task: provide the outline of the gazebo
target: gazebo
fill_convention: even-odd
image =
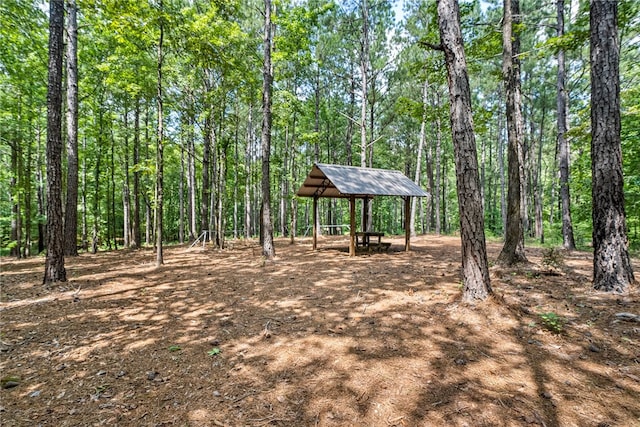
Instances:
[[[331,198],[348,198],[350,202],[350,241],[349,254],[354,257],[356,250],[356,222],[355,218],[356,199],[362,199],[366,210],[368,201],[375,196],[391,196],[403,198],[405,203],[405,250],[410,250],[410,231],[411,197],[426,197],[430,195],[398,170],[379,169],[316,163],[296,194],[301,197],[313,197],[313,249],[317,250],[317,202],[320,197]],[[362,224],[364,228],[366,232],[366,224]]]

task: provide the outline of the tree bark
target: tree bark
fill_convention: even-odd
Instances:
[[[262,150],[262,207],[261,230],[262,250],[263,254],[267,259],[271,259],[275,257],[275,249],[273,239],[273,227],[271,215],[270,200],[270,159],[272,115],[271,111],[272,101],[272,89],[273,73],[271,61],[272,41],[271,0],[264,0],[265,31],[264,36],[263,92],[262,97],[263,114],[261,140]]]
[[[196,177],[195,152],[194,119],[190,113],[189,117],[188,144],[187,162],[188,164],[188,185],[189,233],[189,241],[194,241],[199,236],[197,228],[197,203],[196,196],[197,192]]]
[[[423,148],[425,144],[426,136],[427,105],[428,80],[424,81],[422,93],[422,103],[423,111],[417,152],[416,159],[416,167],[414,181],[417,185],[420,185],[421,171],[421,164]],[[410,220],[410,227],[409,225],[410,236],[416,236],[416,231],[415,222],[417,210],[417,197],[413,197],[411,201]]]
[[[590,7],[591,116],[592,141],[591,146],[592,178],[594,269],[593,284],[595,289],[612,293],[626,293],[634,279],[629,256],[624,203],[621,143],[619,52],[620,47],[617,24],[617,0],[591,0]]]
[[[130,247],[136,249],[140,247],[142,242],[141,240],[140,211],[140,144],[140,103],[137,97],[134,114],[134,136],[133,159],[134,168],[133,179],[133,214],[131,238],[130,243]]]
[[[130,185],[129,170],[129,122],[128,117],[129,115],[128,106],[125,106],[125,110],[123,116],[124,137],[123,138],[124,145],[123,162],[123,187],[122,191],[123,211],[123,242],[125,248],[131,248],[131,236],[132,232],[131,221]]]
[[[163,255],[163,196],[164,188],[163,184],[164,174],[163,140],[164,136],[163,119],[163,98],[162,77],[163,55],[164,27],[163,23],[164,19],[162,15],[164,13],[162,0],[159,1],[159,11],[160,15],[159,20],[159,37],[157,49],[157,138],[156,179],[156,268],[164,264]]]
[[[565,54],[564,49],[560,48],[557,54],[557,141],[559,156],[560,184],[560,194],[562,210],[562,225],[563,247],[568,250],[572,250],[576,249],[573,231],[570,206],[569,171],[569,143],[566,137],[567,127],[567,113],[568,98],[565,86]],[[557,0],[557,35],[560,39],[564,34],[564,0]]]
[[[513,32],[513,27],[520,22],[518,0],[504,0],[503,35],[503,73],[506,102],[507,129],[508,139],[508,174],[509,178],[507,196],[507,221],[504,245],[498,257],[498,262],[504,265],[511,265],[527,261],[524,249],[523,215],[522,208],[522,171],[523,165],[522,144],[524,131],[523,126],[520,78],[519,51],[519,35]]]
[[[251,223],[252,225],[251,216],[251,172],[252,150],[254,139],[253,116],[253,103],[250,103],[248,109],[247,138],[245,152],[245,192],[244,197],[245,201],[244,212],[244,236],[247,240],[252,236]]]
[[[21,242],[21,230],[20,193],[20,182],[22,179],[22,174],[19,166],[21,162],[20,143],[17,139],[10,143],[11,157],[11,177],[9,185],[12,209],[11,224],[11,229],[10,240],[16,244],[11,248],[10,255],[19,259],[22,257]]]
[[[63,56],[64,8],[63,0],[51,0],[50,5],[49,41],[48,87],[47,100],[47,143],[46,147],[47,173],[47,232],[46,243],[47,251],[43,284],[48,285],[60,281],[67,281],[64,263],[63,242],[64,241],[62,203],[62,90]]]
[[[439,0],[437,4],[441,42],[444,51],[448,77],[450,106],[450,117],[455,157],[462,249],[463,280],[464,282],[463,301],[485,300],[491,292],[484,229],[484,222],[477,160],[477,156],[471,108],[471,94],[463,45],[458,4],[456,0]]]
[[[64,227],[64,256],[77,256],[77,232],[78,212],[77,207],[78,195],[78,96],[77,49],[77,36],[78,32],[77,19],[77,9],[75,0],[67,0],[67,56],[67,152],[67,188]]]

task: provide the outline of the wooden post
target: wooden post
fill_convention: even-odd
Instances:
[[[350,256],[355,256],[356,252],[356,248],[355,235],[356,231],[355,210],[356,201],[355,196],[351,195],[350,198],[350,243],[349,252]]]
[[[410,230],[411,208],[411,196],[407,196],[405,199],[405,251],[410,251]]]
[[[370,198],[366,197],[363,199],[362,216],[362,231],[365,232],[369,231],[369,220],[368,213],[369,209],[368,207],[369,203],[369,199]]]
[[[317,250],[317,219],[318,201],[318,197],[314,195],[313,202],[313,251]]]

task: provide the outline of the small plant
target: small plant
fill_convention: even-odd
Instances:
[[[554,333],[561,333],[563,329],[563,319],[554,312],[546,312],[548,313],[543,313],[539,315],[542,321],[542,324],[544,328]]]
[[[175,352],[180,351],[183,349],[180,346],[176,345],[172,345],[167,349],[171,352]]]
[[[216,347],[213,348],[206,353],[210,356],[215,356],[221,353],[221,352],[220,348]]]
[[[559,250],[555,248],[551,247],[543,251],[542,264],[548,267],[558,268],[563,265],[564,261],[563,253]]]

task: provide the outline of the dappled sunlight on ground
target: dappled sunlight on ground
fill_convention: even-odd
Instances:
[[[543,250],[528,249],[529,265],[507,270],[491,267],[495,295],[482,305],[461,304],[460,238],[421,236],[413,240],[413,251],[403,252],[403,237],[385,238],[392,243],[389,253],[365,253],[349,258],[345,237],[321,237],[318,251],[312,252],[309,238],[292,245],[277,239],[277,259],[265,262],[255,241],[233,241],[228,249],[173,247],[165,248],[166,265],[155,269],[155,254],[149,250],[109,252],[66,259],[70,281],[47,290],[40,285],[44,259],[20,261],[3,259],[0,313],[2,320],[0,376],[20,378],[18,386],[0,391],[0,418],[3,426],[65,426],[88,425],[153,426],[621,426],[640,425],[640,324],[617,320],[616,312],[640,313],[637,287],[627,296],[609,296],[590,290],[591,254],[579,252],[563,254],[563,264],[551,270],[542,264]],[[490,244],[489,260],[496,258],[501,246]]]

